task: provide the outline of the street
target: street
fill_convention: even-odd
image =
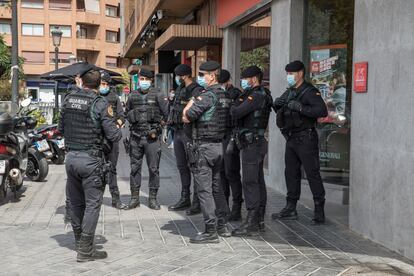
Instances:
[[[184,212],[169,212],[167,206],[177,201],[180,191],[180,184],[172,150],[164,148],[160,172],[161,176],[160,201],[162,208],[159,212],[147,208],[148,180],[148,172],[144,163],[143,176],[143,190],[141,194],[141,207],[131,211],[117,210],[110,206],[110,194],[106,188],[96,239],[97,247],[106,249],[109,255],[106,260],[77,264],[71,227],[63,224],[66,178],[64,166],[50,165],[49,175],[46,182],[38,183],[25,181],[22,195],[17,202],[13,201],[12,195],[8,195],[6,203],[0,206],[0,244],[2,248],[0,252],[1,266],[0,275],[220,275],[355,275],[359,273],[366,275],[414,275],[413,263],[399,255],[363,238],[349,230],[344,226],[329,221],[324,226],[310,226],[310,219],[313,211],[299,205],[299,221],[275,222],[270,219],[270,214],[280,209],[285,203],[283,196],[270,189],[266,219],[266,232],[256,238],[221,238],[220,244],[208,245],[195,245],[188,242],[189,236],[204,229],[201,215],[187,217]],[[118,165],[118,181],[124,204],[129,200],[129,161],[121,144],[120,161]]]

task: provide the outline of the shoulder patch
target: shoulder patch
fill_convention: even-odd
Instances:
[[[202,97],[200,96],[199,95],[196,99],[200,101],[202,100]]]
[[[243,99],[241,98],[238,99],[240,100],[238,101],[243,102]]]
[[[114,114],[113,109],[111,105],[109,105],[107,109],[108,114],[110,117],[114,117]]]
[[[253,100],[253,97],[252,96],[248,96],[248,100],[251,101]]]
[[[317,97],[318,96],[321,96],[321,93],[320,92],[316,92]]]

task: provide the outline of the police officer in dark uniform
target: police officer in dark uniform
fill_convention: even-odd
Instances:
[[[174,71],[176,75],[175,80],[178,86],[175,93],[169,116],[168,123],[174,130],[174,151],[181,180],[181,197],[177,203],[167,208],[171,211],[176,211],[188,209],[186,213],[188,215],[200,214],[201,210],[197,193],[194,188],[194,192],[192,206],[190,200],[191,172],[188,163],[185,147],[191,140],[191,127],[190,127],[182,122],[182,113],[184,108],[192,97],[197,97],[202,92],[203,88],[192,80],[192,70],[190,66],[183,64],[179,64]]]
[[[231,193],[233,202],[231,211],[228,218],[229,221],[236,221],[241,220],[241,207],[243,202],[241,177],[240,170],[240,152],[234,143],[233,133],[236,129],[237,120],[233,120],[230,115],[226,121],[226,133],[223,142],[223,161],[221,169],[221,183],[223,188],[227,203],[229,202],[230,191]],[[229,71],[223,69],[220,74],[219,81],[226,93],[229,109],[239,97],[241,92],[238,88],[232,85],[231,80],[231,75]],[[228,152],[227,149],[230,141],[232,141]]]
[[[220,171],[222,159],[222,141],[225,135],[226,121],[228,114],[228,108],[225,108],[219,101],[225,97],[225,92],[217,81],[220,71],[220,64],[213,61],[207,61],[200,65],[199,72],[198,83],[206,89],[198,96],[189,102],[183,111],[183,123],[192,123],[192,144],[188,144],[187,149],[189,163],[194,176],[194,181],[198,194],[205,224],[205,231],[190,239],[190,243],[215,243],[219,242],[218,234],[227,237],[231,235],[227,227],[227,216],[229,212],[228,206],[220,182]]]
[[[77,252],[77,262],[84,262],[108,257],[105,251],[98,252],[94,249],[93,242],[102,202],[105,184],[102,178],[104,174],[103,151],[103,140],[107,139],[112,142],[118,142],[122,137],[121,132],[116,126],[113,119],[113,111],[105,99],[99,96],[100,72],[92,70],[87,72],[82,76],[83,90],[69,94],[64,101],[59,125],[59,129],[64,135],[66,147],[68,151],[66,158],[67,183],[66,190],[70,203],[70,209],[71,221],[75,237]]]
[[[114,120],[119,129],[123,126],[125,122],[124,115],[124,111],[119,98],[115,91],[113,87],[110,87],[111,79],[110,75],[106,71],[101,71],[101,85],[99,90],[101,96],[105,97],[108,102],[112,108],[114,112]],[[112,206],[118,209],[122,209],[125,207],[122,203],[120,199],[120,195],[119,190],[117,183],[117,173],[116,169],[118,160],[119,152],[119,142],[115,143],[112,143],[112,150],[105,157],[107,161],[110,161],[110,171],[108,183],[112,199]]]
[[[139,195],[141,184],[141,172],[144,154],[145,155],[149,171],[149,194],[148,207],[155,210],[159,210],[160,206],[157,200],[157,195],[159,187],[159,165],[161,156],[160,137],[162,130],[162,125],[168,114],[168,99],[162,96],[161,92],[157,89],[152,87],[153,78],[154,76],[152,72],[145,69],[140,69],[139,78],[140,88],[129,95],[126,105],[126,109],[127,119],[130,124],[130,152],[131,172],[130,177],[131,199],[126,209],[132,209],[140,206]]]
[[[277,124],[287,141],[285,155],[285,174],[287,189],[287,205],[278,213],[272,214],[272,219],[297,219],[296,204],[300,197],[301,187],[301,166],[303,165],[313,196],[315,205],[313,223],[316,224],[324,223],[325,217],[324,212],[325,192],[320,173],[318,135],[315,128],[318,118],[327,116],[327,109],[319,91],[311,84],[304,80],[305,72],[304,64],[300,61],[295,61],[286,65],[287,81],[289,87],[283,95],[275,100],[274,104],[274,108],[277,113]]]
[[[232,236],[253,236],[258,235],[259,231],[265,231],[264,219],[267,197],[266,184],[265,186],[263,167],[264,158],[267,153],[267,148],[268,144],[264,136],[267,128],[272,105],[272,99],[270,91],[262,86],[263,72],[256,66],[250,66],[243,71],[241,75],[242,80],[241,85],[244,92],[240,97],[237,105],[232,106],[230,111],[232,118],[238,120],[237,128],[238,129],[235,141],[241,151],[242,163],[243,185],[243,190],[246,203],[247,215],[245,222],[238,228],[233,231]]]

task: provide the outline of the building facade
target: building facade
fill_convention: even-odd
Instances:
[[[160,82],[171,80],[174,66],[179,63],[186,63],[192,66],[195,76],[199,64],[207,59],[221,61],[224,68],[232,72],[234,84],[238,85],[240,70],[253,62],[263,69],[265,85],[269,86],[274,98],[280,96],[286,88],[285,65],[292,60],[301,59],[306,64],[308,80],[318,87],[328,107],[329,116],[319,120],[317,127],[320,138],[320,157],[321,171],[327,192],[327,201],[348,208],[349,224],[351,229],[414,260],[414,244],[411,239],[414,228],[414,204],[411,198],[414,192],[411,182],[414,172],[413,129],[410,123],[414,118],[414,113],[411,107],[413,96],[410,89],[414,81],[410,74],[413,70],[414,38],[412,31],[414,27],[414,2],[405,0],[265,0],[155,1],[131,0],[124,3],[125,42],[122,47],[122,55],[141,61],[130,68],[146,66],[158,73]],[[285,141],[275,124],[275,115],[273,112],[268,132],[269,140],[269,151],[267,163],[267,186],[285,193],[284,164],[284,151]],[[303,172],[302,198],[311,198],[311,193]]]
[[[38,76],[44,73],[55,69],[55,57],[51,34],[52,29],[59,28],[63,33],[58,58],[59,67],[63,67],[75,61],[86,61],[111,70],[119,71],[126,66],[120,56],[120,5],[119,0],[107,0],[103,1],[93,0],[18,0],[18,29],[19,55],[25,59],[23,68],[26,76],[26,89],[28,93],[34,100],[38,99],[42,101],[54,101],[54,83],[39,79]],[[0,35],[3,35],[7,44],[11,46],[11,9],[7,7],[0,7]],[[60,85],[59,89],[64,89],[66,85]]]

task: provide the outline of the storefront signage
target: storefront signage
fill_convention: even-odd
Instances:
[[[360,62],[354,64],[354,91],[358,93],[366,93],[367,91],[367,85],[368,79],[367,81],[368,73],[368,62]]]

